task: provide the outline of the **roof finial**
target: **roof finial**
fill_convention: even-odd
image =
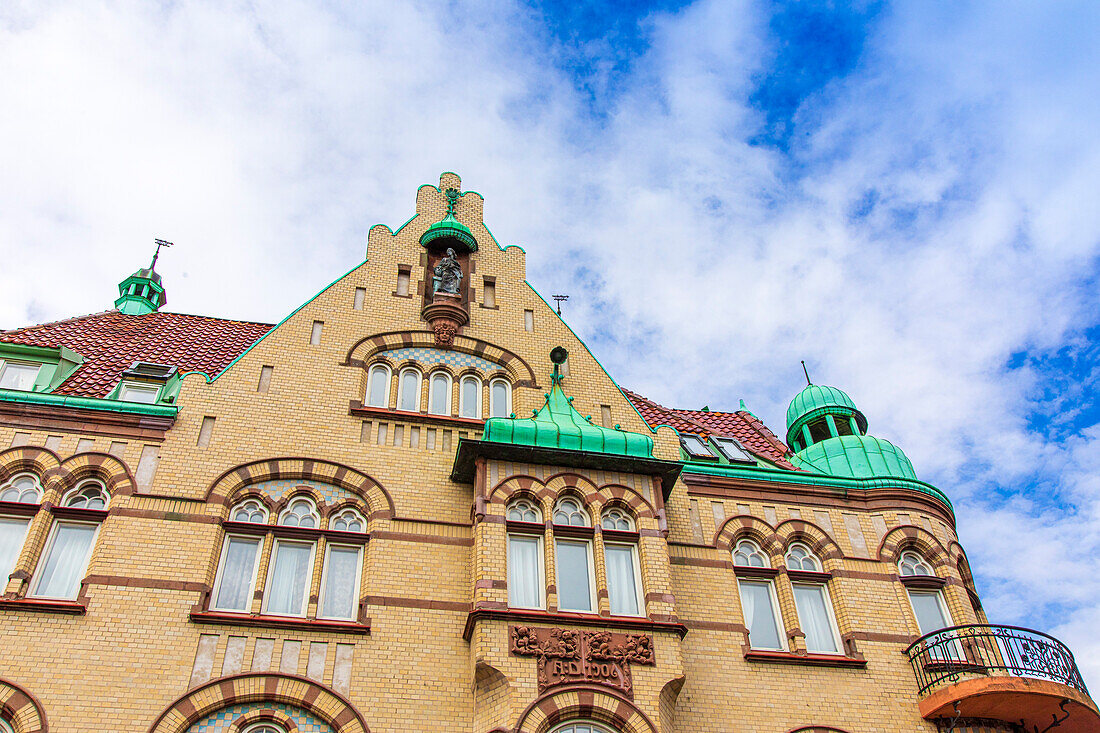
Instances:
[[[550,353],[550,359],[554,366],[553,369],[552,384],[560,383],[563,378],[560,371],[560,367],[566,360],[568,356],[567,350],[564,347],[558,346],[552,349]]]
[[[150,271],[155,271],[155,265],[159,256],[159,252],[162,247],[169,247],[173,246],[173,243],[155,237],[154,241],[156,248],[150,267]]]
[[[459,196],[458,190],[454,188],[449,188],[444,192],[447,199],[447,214],[453,216],[455,204]]]
[[[805,360],[801,360],[801,362],[807,382],[808,387],[813,385],[808,374],[808,369],[807,371]]]

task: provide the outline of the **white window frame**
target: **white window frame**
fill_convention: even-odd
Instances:
[[[74,496],[81,493],[90,485],[96,486],[100,491],[104,499],[104,507],[89,511],[105,511],[110,508],[111,498],[110,492],[106,488],[102,481],[95,479],[89,479],[82,482],[75,487],[64,494],[61,501],[61,507],[70,507],[69,503]],[[85,507],[71,507],[78,509],[88,509]]]
[[[788,547],[784,555],[784,564],[787,569],[797,572],[823,572],[823,565],[820,558],[813,551],[809,546],[802,542],[792,542]],[[805,570],[801,565],[801,559],[799,562],[800,567],[796,568],[790,568],[789,557],[795,548],[799,548],[805,552],[806,556],[812,560],[815,566],[813,570]]]
[[[270,555],[265,583],[264,595],[261,610],[261,614],[283,617],[301,618],[305,616],[309,606],[311,585],[315,567],[317,544],[316,540],[304,540],[293,538],[285,538],[275,537]],[[275,613],[268,610],[272,586],[273,574],[278,557],[278,551],[280,544],[308,545],[310,549],[310,555],[307,564],[308,571],[306,575],[301,607],[299,613]]]
[[[34,385],[41,374],[42,363],[38,362],[6,359],[0,359],[0,380],[1,382],[8,365],[13,365],[37,368],[34,377],[31,381],[31,385],[29,389],[25,390],[20,390],[16,389],[15,391],[33,391]],[[14,389],[12,388],[4,388],[7,389]]]
[[[836,619],[835,611],[828,588],[826,583],[802,582],[792,582],[792,598],[794,594],[794,588],[799,586],[809,588],[820,588],[834,643],[837,651],[833,652],[821,651],[811,651],[807,649],[809,653],[827,655],[844,656],[845,653]],[[803,623],[798,613],[797,604],[795,602],[795,613],[799,620],[799,628],[803,628]]]
[[[14,501],[10,500],[4,500],[13,503],[32,505],[41,503],[43,492],[40,479],[34,474],[27,472],[22,472],[13,476],[6,482],[0,485],[0,494],[9,489],[16,489],[15,482],[23,478],[30,478],[33,482],[36,495],[35,501],[31,502],[24,502],[20,497],[25,490],[17,490],[18,496]]]
[[[270,518],[270,512],[263,502],[254,497],[250,497],[236,503],[231,509],[229,516],[229,521],[239,522],[253,524],[266,525]],[[244,505],[255,504],[257,509],[263,514],[263,519],[258,522],[250,520],[240,520],[236,519],[236,514]],[[249,508],[250,512],[255,510]]]
[[[392,376],[392,369],[386,363],[375,363],[370,366],[368,370],[368,378],[367,388],[365,396],[365,402],[367,406],[385,409],[389,407],[389,399]],[[383,394],[384,402],[380,405],[374,404],[370,401],[377,370],[382,370],[385,374],[385,386]]]
[[[726,436],[712,436],[711,440],[720,453],[731,463],[742,463],[755,465],[757,462],[755,458],[737,439]]]
[[[510,558],[510,545],[513,539],[535,540],[537,545],[538,562],[536,564],[536,577],[535,581],[538,594],[538,606],[529,607],[515,604],[511,595],[511,590],[513,586],[511,575],[511,565],[507,569],[509,592],[508,603],[510,608],[531,608],[541,610],[546,609],[545,564],[545,543],[542,535],[521,533],[508,533],[507,540],[509,545],[506,549],[506,558]]]
[[[489,385],[490,416],[496,416],[495,403],[493,396],[495,385],[503,385],[505,389],[505,404],[502,416],[506,418],[513,412],[512,407],[512,387],[510,382],[502,378],[498,377],[490,380]]]
[[[285,509],[279,514],[276,524],[279,526],[285,526],[306,529],[320,529],[321,523],[321,518],[316,503],[313,498],[307,495],[298,495],[289,500]],[[306,503],[309,507],[309,516],[313,517],[314,523],[312,527],[306,527],[300,524],[294,525],[289,525],[284,523],[285,519],[290,515],[292,509],[295,505]]]
[[[616,614],[614,610],[611,610],[612,615],[646,617],[646,612],[640,567],[640,557],[637,545],[633,543],[615,542],[605,542],[605,570],[606,568],[606,547],[612,547],[629,548],[631,552],[632,563],[635,583],[635,590],[636,602],[638,610],[636,614],[626,614],[622,613]],[[608,596],[610,605],[610,583],[609,581]]]
[[[333,531],[344,532],[359,534],[365,534],[367,531],[367,521],[364,515],[356,507],[347,507],[330,516],[328,523],[328,529]],[[361,524],[362,530],[343,529],[339,529],[333,526],[337,520],[342,519],[346,522],[349,515]]]
[[[757,542],[751,538],[742,536],[735,544],[731,552],[731,556],[735,567],[760,568],[764,568],[771,569],[771,564],[769,556],[763,550]],[[759,566],[748,564],[741,564],[737,562],[737,555],[742,544],[748,544],[753,547],[753,551],[745,554],[750,555],[759,555],[763,560],[763,565]]]
[[[936,577],[935,572],[930,563],[919,553],[913,550],[907,550],[902,552],[899,556],[897,564],[900,577]],[[908,574],[903,571],[902,565],[906,560],[906,556],[912,556],[917,559],[917,563],[910,563],[927,568],[928,572],[916,572]]]
[[[0,579],[5,586],[9,575],[13,572],[18,564],[20,556],[28,534],[32,517],[13,515],[0,515],[0,522],[13,520],[17,522],[21,522],[23,526],[23,533],[17,544],[19,549],[15,554],[10,568],[6,568],[0,567]]]
[[[318,606],[318,618],[332,620],[357,621],[356,615],[359,605],[363,567],[363,545],[337,542],[327,542],[325,547]],[[350,617],[337,616],[324,614],[329,566],[330,553],[334,547],[340,549],[354,549],[357,553],[357,560],[354,581],[353,597],[356,602]],[[306,604],[308,609],[308,588],[306,594]]]
[[[483,381],[478,377],[469,373],[459,378],[459,416],[468,419],[481,419]],[[464,386],[468,380],[473,381],[476,385],[476,395],[474,399],[473,414],[471,415],[466,414],[468,405],[465,395]]]
[[[560,498],[556,501],[553,507],[552,518],[552,523],[558,526],[575,527],[592,527],[591,517],[583,502],[579,498],[569,495]],[[576,512],[570,512],[570,514],[580,514],[584,521],[584,524],[573,524],[568,522],[564,524],[557,523],[556,518],[560,505],[566,501],[574,503],[577,507]]]
[[[124,380],[120,383],[117,400],[140,404],[157,404],[160,395],[161,387],[157,385],[141,382]],[[143,400],[129,399],[125,396],[128,391],[143,394],[152,394],[152,399],[147,401]]]
[[[453,380],[450,374],[443,370],[437,370],[430,373],[429,378],[429,383],[428,414],[433,415],[450,417],[452,413],[452,402]],[[434,407],[436,389],[436,376],[441,376],[445,378],[446,382],[446,408],[444,412],[435,412]]]
[[[912,599],[913,595],[931,595],[935,597],[941,612],[948,625],[942,628],[950,628],[955,625],[954,620],[942,591],[938,589],[927,589],[907,588],[907,596],[914,619],[921,637],[933,635],[937,633],[936,631],[925,633],[920,627],[919,619]],[[950,650],[950,656],[940,657],[938,653],[934,654],[929,650],[926,661],[931,662],[964,661],[966,658],[961,647],[960,642],[956,639],[952,639],[949,644],[942,644],[935,648],[939,650]],[[905,576],[909,577],[926,577],[924,576]]]
[[[749,641],[750,649],[765,651],[789,651],[784,621],[780,609],[774,580],[763,578],[747,578],[743,579],[739,577],[737,581],[738,585],[738,600],[741,606],[742,618],[746,623],[746,634]],[[776,648],[754,645],[752,637],[747,627],[747,621],[745,617],[743,593],[741,587],[743,583],[767,585],[773,618],[780,647]]]
[[[280,724],[275,723],[271,721],[262,721],[247,726],[241,733],[285,733],[286,728]]]
[[[542,513],[540,505],[536,502],[525,497],[520,497],[508,503],[506,510],[506,521],[516,521],[525,522],[528,520],[514,520],[509,517],[511,512],[518,504],[523,504],[530,508],[536,515],[536,519],[532,522],[526,522],[532,524],[536,523],[541,524],[543,523]]]
[[[600,521],[601,529],[613,531],[625,532],[632,532],[637,531],[634,518],[630,513],[618,506],[613,506],[604,510],[601,516]],[[605,526],[605,522],[614,514],[620,515],[625,519],[628,526],[625,530],[612,527]]]
[[[685,433],[680,436],[681,444],[684,450],[690,457],[697,458],[717,458],[708,445],[705,439],[692,433]],[[690,446],[693,441],[697,441],[702,450],[700,451],[693,450]]]
[[[87,573],[91,557],[97,544],[98,536],[102,523],[66,519],[53,521],[47,541],[39,558],[28,597],[58,600],[75,600],[80,591],[80,585]],[[88,550],[82,562],[75,591],[72,596],[46,596],[39,593],[39,588],[44,570],[53,548],[59,529],[63,525],[79,525],[95,527]]]
[[[414,367],[406,367],[401,369],[398,375],[398,388],[397,409],[401,411],[412,412],[419,412],[422,387],[422,382],[423,376],[420,370]],[[410,409],[403,408],[405,393],[404,376],[409,373],[416,374],[416,384],[414,392],[414,406]]]
[[[598,613],[598,607],[596,599],[593,548],[593,542],[587,539],[563,538],[555,538],[555,558],[556,586],[558,590],[559,611],[579,613]],[[560,575],[561,566],[557,559],[558,553],[558,545],[563,544],[582,544],[586,547],[587,559],[589,600],[589,609],[574,609],[561,606],[561,595],[560,590],[563,586]]]
[[[250,613],[256,585],[258,569],[265,543],[265,537],[257,535],[233,534],[227,533],[223,539],[218,568],[210,598],[210,610],[231,613]],[[254,540],[257,546],[249,586],[245,597],[249,606],[243,610],[222,608],[216,605],[222,583],[225,563],[227,556],[228,545],[232,539],[249,540]]]

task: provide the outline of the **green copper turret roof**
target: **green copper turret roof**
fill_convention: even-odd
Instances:
[[[916,474],[911,463],[902,450],[888,441],[870,436],[846,435],[827,439],[809,446],[791,457],[791,462],[797,467],[834,476],[857,478],[888,477],[916,479]]]
[[[477,244],[471,230],[454,217],[454,207],[459,195],[455,189],[448,189],[445,193],[448,200],[448,211],[442,220],[431,225],[420,238],[419,243],[425,247],[438,240],[450,240],[451,246],[457,245],[469,252],[477,251]]]
[[[541,408],[530,418],[491,418],[486,421],[482,440],[486,442],[590,452],[633,457],[651,457],[654,443],[651,437],[641,434],[594,425],[573,407],[571,398],[565,396],[560,383],[560,378],[556,378],[551,390]]]
[[[787,443],[791,444],[793,437],[797,435],[803,425],[811,422],[824,414],[854,416],[861,430],[865,432],[867,427],[866,418],[853,401],[844,391],[833,387],[810,384],[793,398],[787,410]]]

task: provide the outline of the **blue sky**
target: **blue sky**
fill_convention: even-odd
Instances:
[[[845,388],[868,416],[871,431],[904,447],[921,475],[950,494],[991,620],[1047,630],[1071,644],[1093,688],[1100,687],[1100,582],[1090,559],[1100,553],[1100,347],[1100,204],[1100,46],[1093,41],[1100,11],[1096,3],[771,3],[746,0],[684,3],[523,3],[498,0],[440,3],[179,2],[8,3],[0,7],[0,107],[18,113],[0,115],[0,252],[8,266],[0,300],[0,326],[16,326],[105,308],[120,277],[147,259],[154,235],[180,243],[162,259],[171,310],[276,321],[362,257],[367,229],[378,221],[396,227],[411,213],[415,188],[450,169],[486,197],[486,221],[501,241],[526,247],[530,281],[544,294],[569,293],[564,315],[621,383],[669,405],[734,409],[741,398],[780,434],[787,400],[801,387],[800,358],[816,380]]]

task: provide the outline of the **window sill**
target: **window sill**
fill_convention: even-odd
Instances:
[[[555,538],[566,538],[593,539],[595,531],[593,527],[588,526],[568,525],[561,525],[555,524],[552,525]]]
[[[363,622],[342,621],[319,619],[298,618],[210,611],[192,611],[189,619],[195,623],[289,629],[321,631],[339,633],[370,634],[369,618]]]
[[[766,579],[773,579],[778,574],[778,570],[774,568],[749,566],[740,566],[734,565],[734,572],[736,577]]]
[[[826,583],[832,578],[832,574],[828,572],[824,572],[786,569],[786,573],[792,582]]]
[[[659,621],[644,617],[620,616],[601,616],[597,614],[569,612],[549,612],[541,610],[516,608],[500,609],[479,608],[471,611],[468,615],[462,637],[468,641],[471,637],[475,623],[480,620],[504,620],[517,622],[559,624],[578,626],[591,626],[626,630],[657,631],[668,631],[675,632],[682,638],[687,634],[687,628],[684,624],[674,621]]]
[[[744,654],[745,661],[754,662],[848,668],[864,668],[867,664],[866,660],[861,658],[848,657],[841,655],[817,654],[808,653],[804,654],[799,654],[783,651],[751,650]]]
[[[605,542],[621,542],[635,544],[639,543],[639,532],[627,530],[614,530],[601,528],[602,535]]]
[[[441,424],[474,429],[482,429],[485,423],[483,419],[466,418],[449,415],[439,415],[420,412],[405,411],[362,405],[358,400],[350,403],[349,412],[351,416],[382,418],[392,420],[423,423]]]
[[[908,588],[931,590],[937,590],[943,587],[946,583],[945,579],[935,576],[900,576],[901,583]]]
[[[18,502],[0,501],[0,515],[13,516],[11,515],[24,516],[32,516],[37,513],[41,506],[38,502],[33,504]]]
[[[369,535],[365,533],[349,532],[340,530],[294,527],[227,520],[221,523],[223,528],[227,533],[261,536],[271,533],[275,536],[315,541],[321,537],[340,543],[365,544],[369,539]]]
[[[506,523],[507,532],[514,533],[536,535],[543,535],[545,532],[545,524],[534,522],[524,522],[512,520],[508,520]]]
[[[54,600],[34,598],[20,598],[16,599],[0,599],[0,609],[28,611],[32,612],[53,613],[69,615],[84,615],[87,611],[87,605],[75,601],[63,600]]]
[[[53,515],[60,518],[98,522],[104,521],[108,515],[108,510],[92,509],[87,509],[72,507],[63,507],[53,506],[50,511]]]

